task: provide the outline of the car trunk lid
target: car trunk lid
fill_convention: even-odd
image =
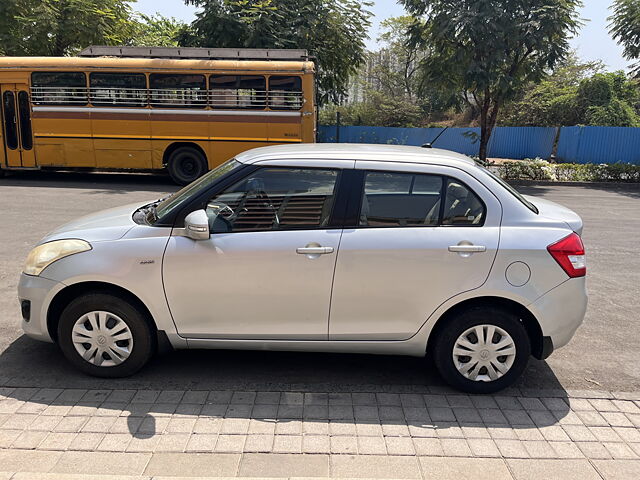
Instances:
[[[526,199],[537,207],[540,215],[553,220],[564,222],[575,232],[579,235],[582,235],[583,226],[583,222],[581,218],[578,214],[566,207],[551,201],[537,197],[529,196],[524,196]]]

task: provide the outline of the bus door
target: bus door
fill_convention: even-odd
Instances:
[[[0,89],[2,100],[2,112],[4,149],[6,153],[6,167],[36,167],[36,162],[33,147],[33,141],[30,104],[28,86],[24,84],[1,84]]]

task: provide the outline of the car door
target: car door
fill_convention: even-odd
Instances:
[[[404,340],[415,334],[435,309],[446,300],[460,293],[478,288],[486,281],[498,248],[501,213],[500,203],[483,185],[470,175],[457,168],[380,162],[356,162],[356,169],[362,169],[362,204],[354,228],[344,228],[336,268],[330,316],[330,340]]]
[[[211,235],[209,240],[196,241],[175,234],[169,241],[164,258],[163,272],[166,296],[179,334],[187,338],[327,340],[328,335],[328,321],[331,287],[338,247],[342,230],[332,226],[332,217],[341,170],[337,168],[301,168],[281,166],[263,166],[207,201]]]

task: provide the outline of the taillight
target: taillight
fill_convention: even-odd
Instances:
[[[571,278],[586,276],[586,263],[584,247],[580,236],[576,233],[573,233],[568,236],[548,246],[547,249],[551,255],[568,275]]]

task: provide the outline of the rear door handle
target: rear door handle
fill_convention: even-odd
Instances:
[[[459,245],[449,246],[448,249],[450,252],[467,253],[477,253],[486,251],[486,247],[477,245],[466,245],[462,244],[464,245]]]
[[[330,254],[334,252],[334,247],[329,247],[316,246],[312,247],[300,247],[296,249],[297,254],[312,255],[317,255]]]

